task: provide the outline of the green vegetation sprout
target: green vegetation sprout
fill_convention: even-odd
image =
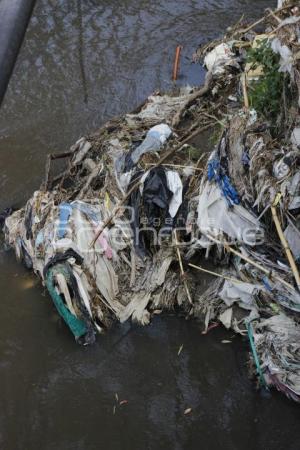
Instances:
[[[279,72],[279,55],[273,52],[271,48],[270,43],[267,39],[263,39],[258,47],[250,49],[247,53],[247,60],[251,65],[251,69],[255,69],[260,66],[262,69],[263,73],[258,80],[251,83],[249,90],[249,98],[250,104],[260,115],[274,123],[281,109],[282,95],[285,79],[283,73]]]

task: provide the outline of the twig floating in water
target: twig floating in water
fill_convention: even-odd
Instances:
[[[199,266],[189,263],[188,265],[191,267],[203,272],[216,276],[235,283],[242,283],[244,282],[235,278],[231,277],[221,274],[220,274],[216,272],[205,269],[200,266]]]
[[[193,303],[192,300],[187,283],[186,279],[185,278],[185,274],[182,262],[182,260],[180,252],[178,245],[177,235],[177,231],[175,229],[174,231],[174,236],[175,240],[176,248],[177,255],[180,267],[181,274],[182,276],[185,289],[189,303],[191,304]]]
[[[173,75],[172,77],[173,81],[176,81],[178,76],[179,67],[181,51],[182,50],[182,46],[177,46],[176,48],[174,64],[173,69]]]

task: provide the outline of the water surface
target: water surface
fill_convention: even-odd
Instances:
[[[222,449],[235,450],[299,450],[299,407],[275,392],[269,397],[261,395],[248,377],[246,363],[247,343],[219,329],[203,337],[197,323],[170,316],[156,318],[149,327],[139,328],[130,324],[118,325],[89,349],[76,346],[71,335],[59,318],[38,280],[15,262],[14,255],[0,250],[0,354],[0,448],[6,450],[124,450]],[[169,89],[175,45],[183,45],[180,83],[199,84],[205,74],[199,65],[191,65],[190,58],[197,45],[222,34],[227,27],[244,15],[255,19],[266,6],[274,6],[275,1],[231,0],[154,0],[150,1],[38,0],[35,11],[0,114],[0,207],[22,204],[42,180],[46,153],[64,151],[81,135],[97,128],[109,118],[132,109],[153,91]],[[185,408],[193,408],[190,415],[184,416]],[[117,406],[117,399],[129,402]],[[233,343],[222,344],[224,338]],[[178,350],[183,344],[183,349],[179,357]]]

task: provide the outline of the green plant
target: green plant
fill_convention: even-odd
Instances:
[[[283,73],[279,72],[279,55],[273,52],[267,39],[261,41],[260,45],[255,48],[251,48],[247,53],[247,62],[251,63],[251,68],[254,69],[260,66],[263,71],[263,73],[258,80],[251,83],[249,89],[249,97],[250,105],[259,113],[267,119],[274,123],[281,108],[282,94],[285,80]]]
[[[222,127],[220,123],[216,123],[208,139],[209,139],[209,143],[211,146],[215,146],[219,141],[221,137],[224,127]]]

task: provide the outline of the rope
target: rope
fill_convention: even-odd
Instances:
[[[259,359],[254,341],[253,330],[252,326],[250,322],[246,322],[246,326],[251,349],[252,352],[259,377],[260,384],[266,388],[267,389],[269,388],[268,387],[265,379],[263,374]]]

